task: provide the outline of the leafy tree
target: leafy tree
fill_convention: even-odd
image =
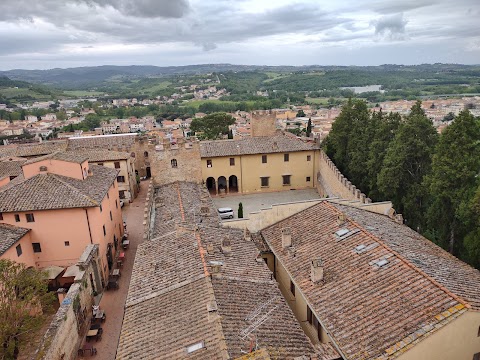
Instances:
[[[296,117],[305,117],[306,115],[302,109],[301,109],[297,112]]]
[[[88,114],[83,122],[84,124],[88,129],[89,130],[93,130],[98,127],[100,126],[100,118],[98,115],[94,114]]]
[[[428,212],[429,226],[437,231],[434,241],[447,248],[453,253],[459,253],[461,242],[472,226],[472,213],[471,202],[480,183],[479,175],[480,163],[480,127],[478,123],[468,110],[463,110],[443,132],[437,145],[432,165],[432,173],[428,180],[433,200]]]
[[[198,132],[202,133],[201,137],[208,139],[217,139],[221,134],[227,135],[229,130],[228,126],[234,124],[235,120],[232,116],[225,113],[215,113],[204,116],[203,118],[193,118],[190,128],[192,132],[198,133]]]
[[[310,117],[307,124],[306,135],[308,137],[310,137],[312,132],[312,122]]]
[[[0,358],[5,359],[11,359],[16,358],[20,344],[28,339],[30,334],[41,326],[45,318],[44,311],[49,310],[53,300],[53,294],[48,292],[47,285],[44,274],[32,268],[28,268],[23,264],[4,259],[0,259],[0,288],[2,289],[0,299]]]
[[[377,178],[382,168],[386,152],[396,133],[401,122],[401,116],[397,113],[391,113],[385,116],[381,111],[372,113],[371,126],[375,128],[375,131],[370,143],[368,160],[366,164],[368,184],[366,191],[368,191],[369,197],[375,200],[386,200],[386,197],[378,190],[377,183]]]
[[[379,189],[386,198],[392,200],[396,211],[403,214],[407,224],[411,227],[418,230],[424,222],[424,216],[426,205],[427,188],[423,185],[424,177],[430,173],[432,158],[438,135],[431,122],[425,115],[421,107],[421,103],[417,102],[412,108],[411,112],[407,118],[400,126],[387,150],[377,182]]]
[[[240,201],[238,208],[238,213],[237,211],[238,218],[243,218],[243,205]]]

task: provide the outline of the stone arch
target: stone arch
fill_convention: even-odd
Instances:
[[[211,194],[215,195],[216,193],[217,195],[216,182],[216,181],[214,177],[208,177],[206,181],[207,188]]]
[[[220,176],[218,179],[217,183],[218,185],[218,192],[219,194],[228,192],[227,191],[227,180],[225,176]]]
[[[228,183],[228,189],[229,193],[234,193],[238,192],[238,180],[237,176],[233,175],[232,174],[229,178]]]

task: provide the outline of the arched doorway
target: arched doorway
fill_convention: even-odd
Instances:
[[[238,192],[238,181],[237,176],[233,175],[229,177],[229,193],[234,193]]]
[[[151,178],[151,169],[150,167],[146,167],[146,178],[148,178],[146,179]]]
[[[227,181],[225,177],[223,176],[222,176],[218,178],[218,193],[220,194],[224,193],[223,194],[227,192]]]
[[[216,183],[215,178],[211,177],[208,177],[206,181],[207,188],[211,195],[216,195],[217,191],[216,190]]]

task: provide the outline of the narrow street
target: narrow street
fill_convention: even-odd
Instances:
[[[123,207],[123,218],[127,225],[128,238],[130,241],[129,249],[125,251],[126,256],[124,264],[120,269],[121,273],[118,290],[105,290],[100,302],[100,308],[106,312],[106,320],[102,325],[103,330],[102,339],[98,342],[92,343],[97,350],[97,355],[94,357],[98,360],[111,360],[115,359],[116,352],[122,325],[124,313],[124,307],[128,291],[137,246],[143,241],[143,218],[145,202],[148,189],[149,182],[143,181],[141,184],[141,189],[136,199],[130,205]],[[85,358],[89,358],[88,354]]]

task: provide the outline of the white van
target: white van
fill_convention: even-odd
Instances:
[[[225,207],[224,208],[220,208],[218,209],[218,213],[221,219],[232,219],[234,218],[234,214],[233,209]]]

